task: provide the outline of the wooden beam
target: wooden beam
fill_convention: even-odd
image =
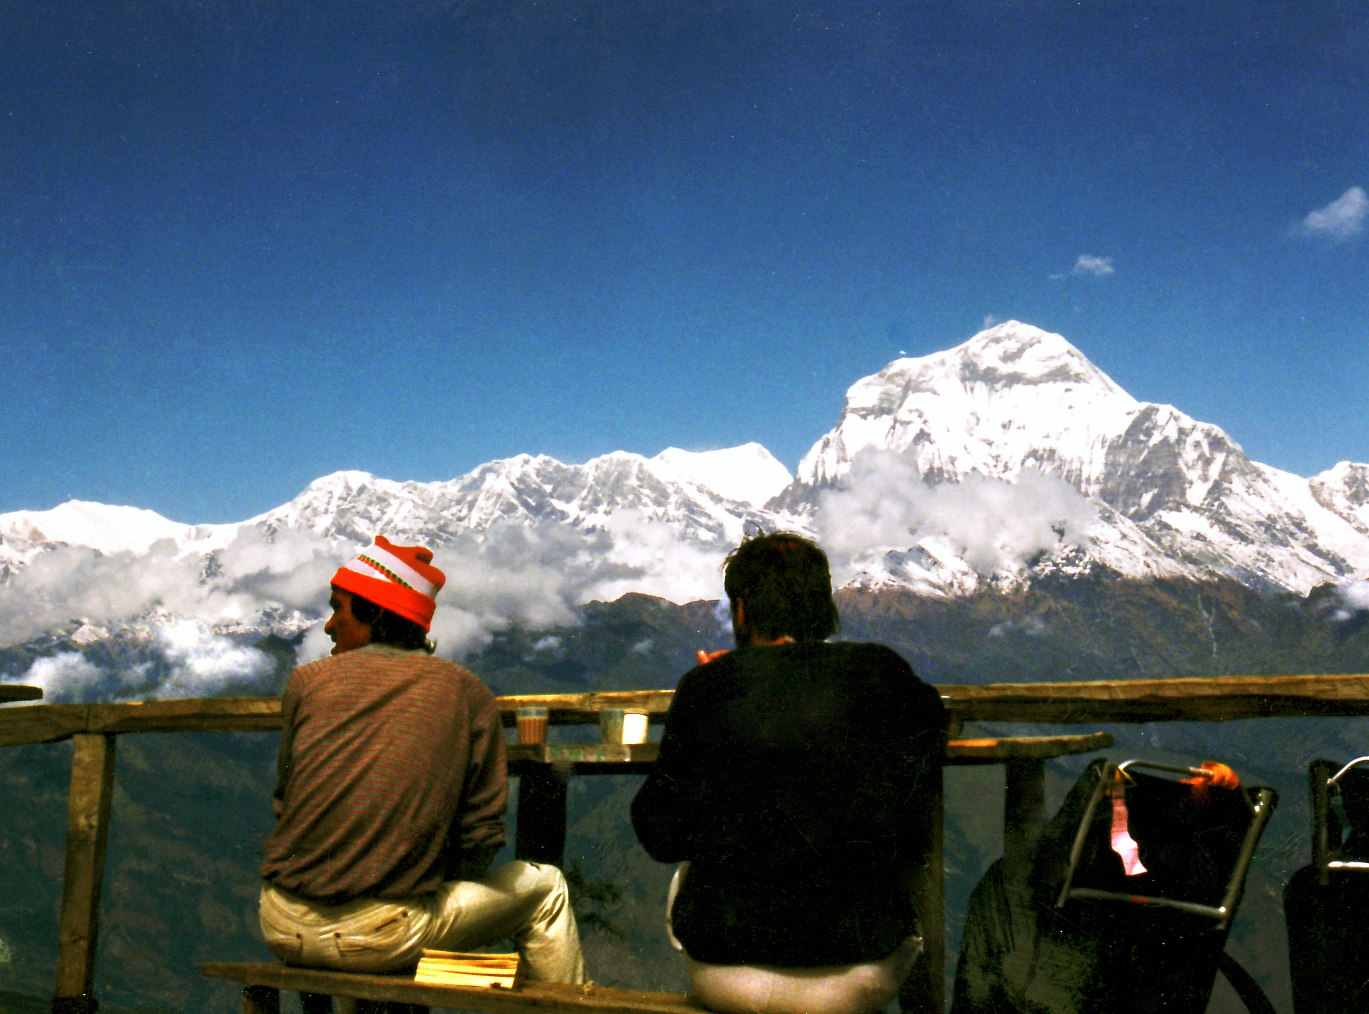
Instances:
[[[48,704],[44,705],[20,705],[0,708],[0,746],[31,744],[60,741],[86,729],[89,704]]]
[[[43,692],[40,687],[15,684],[0,684],[0,701],[14,701],[37,700],[43,698]]]
[[[1043,759],[1021,757],[1008,759],[1005,764],[1004,819],[1004,855],[1011,868],[1019,871],[1024,870],[1032,847],[1046,823],[1045,796],[1045,763]]]
[[[99,911],[115,766],[115,738],[99,734],[79,733],[73,736],[73,756],[68,812],[63,890],[59,923],[58,954],[55,997],[59,1000],[93,1000],[94,969],[98,938]],[[72,1007],[70,1003],[57,1005],[66,1009]]]
[[[662,721],[673,697],[674,690],[602,692],[567,694],[511,695],[497,698],[496,702],[506,726],[513,726],[516,721],[515,712],[518,707],[529,706],[548,707],[550,724],[597,724],[599,711],[605,709],[621,709],[648,713],[651,721]]]
[[[956,719],[1049,724],[1122,723],[1181,720],[1212,721],[1264,717],[1343,716],[1369,715],[1369,674],[1330,675],[1237,676],[1208,679],[1128,680],[1068,683],[938,685]],[[48,742],[67,738],[78,732],[252,731],[276,729],[280,723],[280,699],[260,698],[207,698],[116,704],[55,704],[0,707],[0,746]],[[604,707],[646,711],[654,722],[662,719],[674,694],[670,690],[600,693],[504,696],[496,700],[506,725],[513,725],[515,708],[531,703],[549,707],[552,724],[593,724]]]
[[[275,697],[249,697],[245,698],[205,698],[89,705],[87,732],[107,733],[199,731],[246,731],[279,729],[281,724],[281,700]]]
[[[567,777],[554,766],[538,764],[523,767],[519,774],[518,807],[515,828],[515,859],[563,866],[567,823]]]
[[[1044,760],[1066,755],[1092,752],[1112,747],[1114,740],[1111,734],[1100,732],[1081,735],[963,739],[952,739],[947,744],[946,758],[948,764],[965,765],[980,763],[999,763],[1016,760]]]
[[[1236,676],[1207,679],[1126,680],[1068,683],[1002,684],[938,687],[942,694],[950,697],[952,714],[966,720],[1048,723],[1143,722],[1181,720],[1214,721],[1264,717],[1341,716],[1369,714],[1369,674],[1325,675]]]
[[[682,994],[670,994],[599,986],[529,981],[515,989],[414,983],[412,975],[375,975],[300,968],[274,963],[239,963],[217,962],[202,966],[203,975],[278,989],[306,991],[368,1000],[411,1003],[456,1010],[484,1012],[488,1014],[707,1014],[699,1003]]]

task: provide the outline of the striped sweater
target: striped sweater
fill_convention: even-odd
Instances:
[[[463,873],[477,875],[503,841],[507,783],[502,728],[492,693],[478,678],[459,665],[415,651],[373,644],[296,668],[288,680],[282,699],[283,724],[273,805],[279,822],[265,844],[261,875],[277,887],[322,904],[339,904],[357,897],[397,899],[428,892]]]

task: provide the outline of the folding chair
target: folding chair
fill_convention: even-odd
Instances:
[[[1039,840],[1027,873],[1017,876],[1000,860],[972,893],[951,1014],[1150,1014],[1203,1014],[1220,969],[1252,1013],[1272,1014],[1273,1008],[1252,978],[1223,952],[1255,847],[1278,799],[1272,789],[1187,784],[1147,772],[1157,771],[1206,776],[1204,771],[1130,761],[1118,766],[1098,759],[1085,771]],[[1126,813],[1125,830],[1136,848],[1128,863],[1112,846],[1118,808],[1111,797],[1118,792]]]
[[[1218,929],[1226,929],[1236,909],[1255,848],[1276,804],[1276,792],[1268,787],[1232,790],[1191,784],[1134,773],[1141,768],[1208,778],[1206,770],[1130,760],[1118,765],[1103,765],[1072,846],[1069,866],[1055,906],[1062,909],[1070,898],[1167,907],[1214,919]],[[1097,842],[1097,816],[1100,800],[1122,787],[1129,829],[1142,837],[1132,835],[1143,871],[1129,875],[1123,866],[1124,881],[1116,880],[1116,862],[1095,862],[1092,869],[1080,868],[1091,834]],[[1108,813],[1107,851],[1121,858],[1113,849],[1113,812]],[[1095,845],[1092,855],[1101,858],[1101,850]]]
[[[1369,757],[1360,757],[1345,764],[1323,759],[1314,760],[1309,767],[1310,810],[1313,863],[1295,872],[1284,893],[1295,1014],[1333,1014],[1369,1010],[1369,917],[1369,805]]]

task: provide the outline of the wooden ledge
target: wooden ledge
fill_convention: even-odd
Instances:
[[[415,983],[411,974],[374,975],[292,967],[273,962],[246,963],[216,962],[202,966],[204,976],[269,988],[413,1004],[492,1014],[511,1014],[597,1011],[603,1014],[698,1014],[706,1008],[683,994],[658,993],[587,985],[530,982],[514,989],[426,984]]]
[[[511,744],[506,746],[506,758],[511,774],[519,774],[530,765],[545,764],[571,768],[579,773],[647,774],[658,758],[660,745],[658,741],[641,744],[626,745],[612,744]]]
[[[659,742],[633,745],[587,744],[511,744],[506,747],[506,757],[511,767],[538,764],[564,765],[589,774],[596,771],[630,773],[635,769],[644,774],[659,756]],[[1113,745],[1113,735],[1100,732],[1081,735],[952,739],[947,746],[946,760],[948,764],[999,763],[1013,759],[1044,759],[1105,749]]]
[[[1112,747],[1114,740],[1111,734],[1100,732],[1080,735],[1041,737],[1012,737],[951,740],[947,746],[947,764],[995,763],[1015,759],[1031,759],[1042,760],[1067,755],[1092,752]]]

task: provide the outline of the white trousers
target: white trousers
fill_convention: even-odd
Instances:
[[[672,947],[684,956],[693,994],[709,1009],[727,1014],[869,1014],[879,1011],[895,998],[921,952],[922,938],[916,935],[908,937],[892,954],[877,962],[816,967],[792,968],[758,965],[716,965],[699,962],[691,958],[674,935],[670,915],[677,893],[690,864],[684,861],[676,871],[669,889],[666,910],[667,931]]]
[[[267,945],[288,964],[360,972],[384,972],[415,966],[423,949],[470,950],[513,936],[530,980],[582,983],[586,977],[575,920],[563,875],[555,866],[515,861],[491,870],[479,880],[447,882],[434,892],[400,901],[361,898],[339,906],[317,905],[266,883],[261,891],[259,919]]]

